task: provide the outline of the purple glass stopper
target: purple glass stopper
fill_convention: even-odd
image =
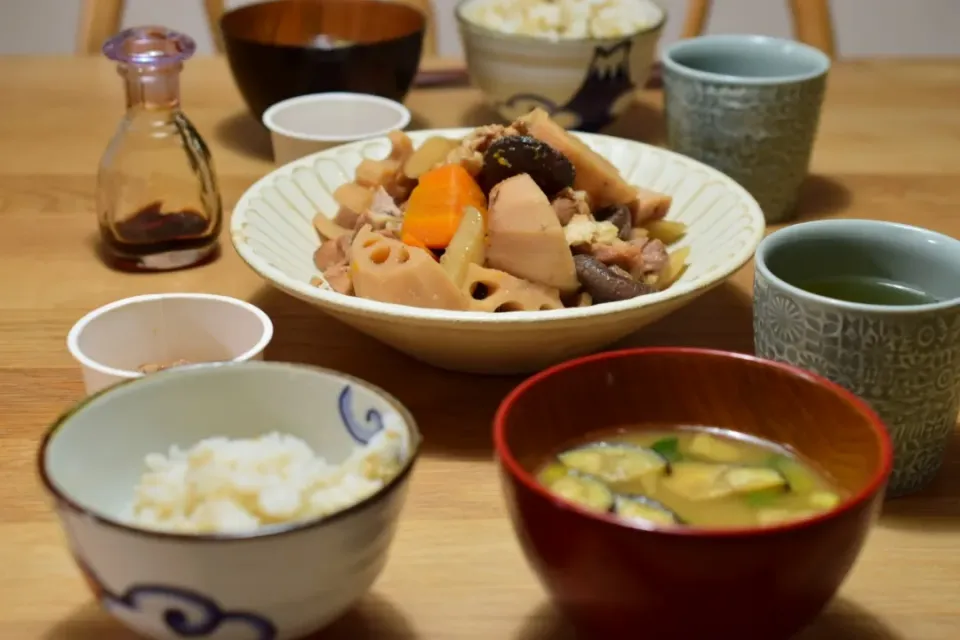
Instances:
[[[126,29],[116,34],[106,41],[102,49],[105,56],[114,61],[125,64],[155,66],[153,67],[167,66],[180,63],[189,58],[195,53],[196,47],[195,41],[187,35],[159,26],[145,26]]]

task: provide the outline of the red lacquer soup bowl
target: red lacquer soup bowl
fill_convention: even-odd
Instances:
[[[495,418],[494,437],[506,500],[516,534],[528,560],[559,609],[587,640],[720,640],[775,640],[789,637],[811,622],[836,592],[855,561],[879,509],[892,462],[892,449],[885,427],[865,403],[831,382],[799,369],[740,354],[684,348],[653,348],[604,353],[568,362],[541,372],[518,386],[502,403]],[[639,424],[710,425],[750,434],[793,449],[828,473],[847,496],[833,509],[815,518],[767,528],[716,529],[630,525],[610,515],[593,513],[553,497],[536,481],[537,470],[560,448],[595,431]]]

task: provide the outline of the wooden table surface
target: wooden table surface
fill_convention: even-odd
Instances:
[[[394,393],[419,419],[427,442],[386,571],[362,604],[318,639],[561,640],[571,637],[524,562],[507,520],[493,468],[489,426],[496,404],[517,379],[473,377],[440,372],[406,358],[264,284],[238,259],[226,239],[223,259],[202,269],[167,274],[134,276],[109,271],[94,256],[94,179],[98,160],[122,113],[121,82],[111,65],[99,59],[0,57],[0,462],[0,639],[121,640],[133,636],[97,610],[64,548],[61,534],[35,477],[35,447],[50,420],[83,395],[79,372],[65,349],[65,336],[72,323],[88,310],[118,298],[150,292],[205,291],[241,297],[261,306],[274,320],[277,332],[267,358],[314,363],[364,377]],[[801,219],[846,216],[905,221],[960,237],[960,61],[888,62],[840,63],[833,73],[810,178],[801,201]],[[960,432],[938,481],[922,495],[890,502],[849,579],[830,609],[802,636],[803,640],[955,640],[960,637]],[[184,108],[212,149],[228,210],[250,184],[271,169],[266,136],[246,113],[223,60],[212,58],[189,61],[183,80]],[[750,298],[752,267],[748,265],[728,283],[627,341],[631,344],[695,345],[746,351],[752,348]],[[476,125],[495,120],[473,89],[416,90],[408,99],[416,128]],[[658,93],[649,93],[613,132],[653,143],[663,142]]]

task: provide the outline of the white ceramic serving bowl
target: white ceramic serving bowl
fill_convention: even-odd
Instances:
[[[144,376],[137,368],[147,364],[169,364],[181,359],[193,363],[204,362],[262,360],[265,349],[273,338],[273,326],[269,317],[259,308],[245,301],[226,296],[198,293],[162,293],[137,296],[118,300],[93,310],[77,321],[68,334],[67,344],[70,354],[81,366],[86,392],[91,394],[117,382]]]
[[[513,120],[536,106],[544,107],[559,124],[569,129],[596,131],[618,116],[634,101],[636,92],[644,87],[655,61],[656,48],[667,18],[665,10],[658,6],[660,21],[629,35],[610,38],[551,39],[501,32],[480,25],[470,19],[471,8],[488,0],[463,0],[456,6],[456,15],[470,78],[473,84],[480,88],[491,107],[507,120]]]
[[[758,205],[743,188],[719,172],[679,154],[637,142],[601,135],[575,134],[617,166],[629,182],[672,194],[675,200],[667,218],[687,223],[688,233],[676,246],[690,246],[689,267],[677,283],[664,291],[624,301],[562,310],[500,313],[466,312],[416,308],[347,296],[310,284],[311,278],[320,277],[312,256],[320,241],[311,221],[318,211],[331,216],[338,210],[331,193],[350,178],[363,157],[385,158],[391,148],[387,138],[342,146],[309,156],[274,171],[247,190],[234,209],[231,221],[231,239],[242,258],[261,276],[279,288],[322,309],[342,321],[418,359],[446,369],[478,373],[525,373],[602,348],[679,308],[726,279],[750,259],[764,232],[764,218]],[[420,130],[409,134],[416,146],[431,136],[463,137],[470,129]]]
[[[43,441],[39,455],[40,475],[53,500],[71,552],[100,603],[114,616],[142,635],[162,640],[178,640],[185,637],[272,640],[296,639],[318,630],[343,613],[368,590],[384,567],[421,439],[409,411],[381,390],[349,376],[308,366],[268,362],[188,365],[117,385],[85,399],[57,420]],[[367,441],[382,423],[398,425],[407,438],[407,462],[400,474],[374,495],[349,508],[324,519],[293,525],[279,525],[253,534],[196,536],[145,531],[123,523],[122,517],[144,468],[144,456],[151,452],[166,452],[171,445],[189,446],[208,436],[251,438],[274,430],[302,438],[330,462],[342,461],[356,442]]]
[[[344,92],[329,92],[294,97],[272,105],[263,113],[262,122],[269,129],[276,165],[283,165],[309,154],[341,144],[383,136],[393,130],[407,128],[411,118],[410,111],[400,103],[376,95]]]

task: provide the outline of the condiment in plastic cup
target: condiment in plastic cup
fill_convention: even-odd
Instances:
[[[156,369],[180,363],[262,360],[264,350],[273,337],[273,326],[269,317],[259,308],[247,302],[226,296],[194,293],[167,293],[144,295],[118,300],[88,313],[71,328],[67,338],[67,346],[72,356],[81,366],[86,392],[91,394],[118,382],[145,375],[144,369]]]
[[[402,130],[410,124],[411,114],[402,104],[376,95],[344,92],[329,92],[295,97],[274,104],[263,113],[262,122],[270,131],[275,163],[283,165],[310,154],[345,143],[383,136],[394,130]]]

